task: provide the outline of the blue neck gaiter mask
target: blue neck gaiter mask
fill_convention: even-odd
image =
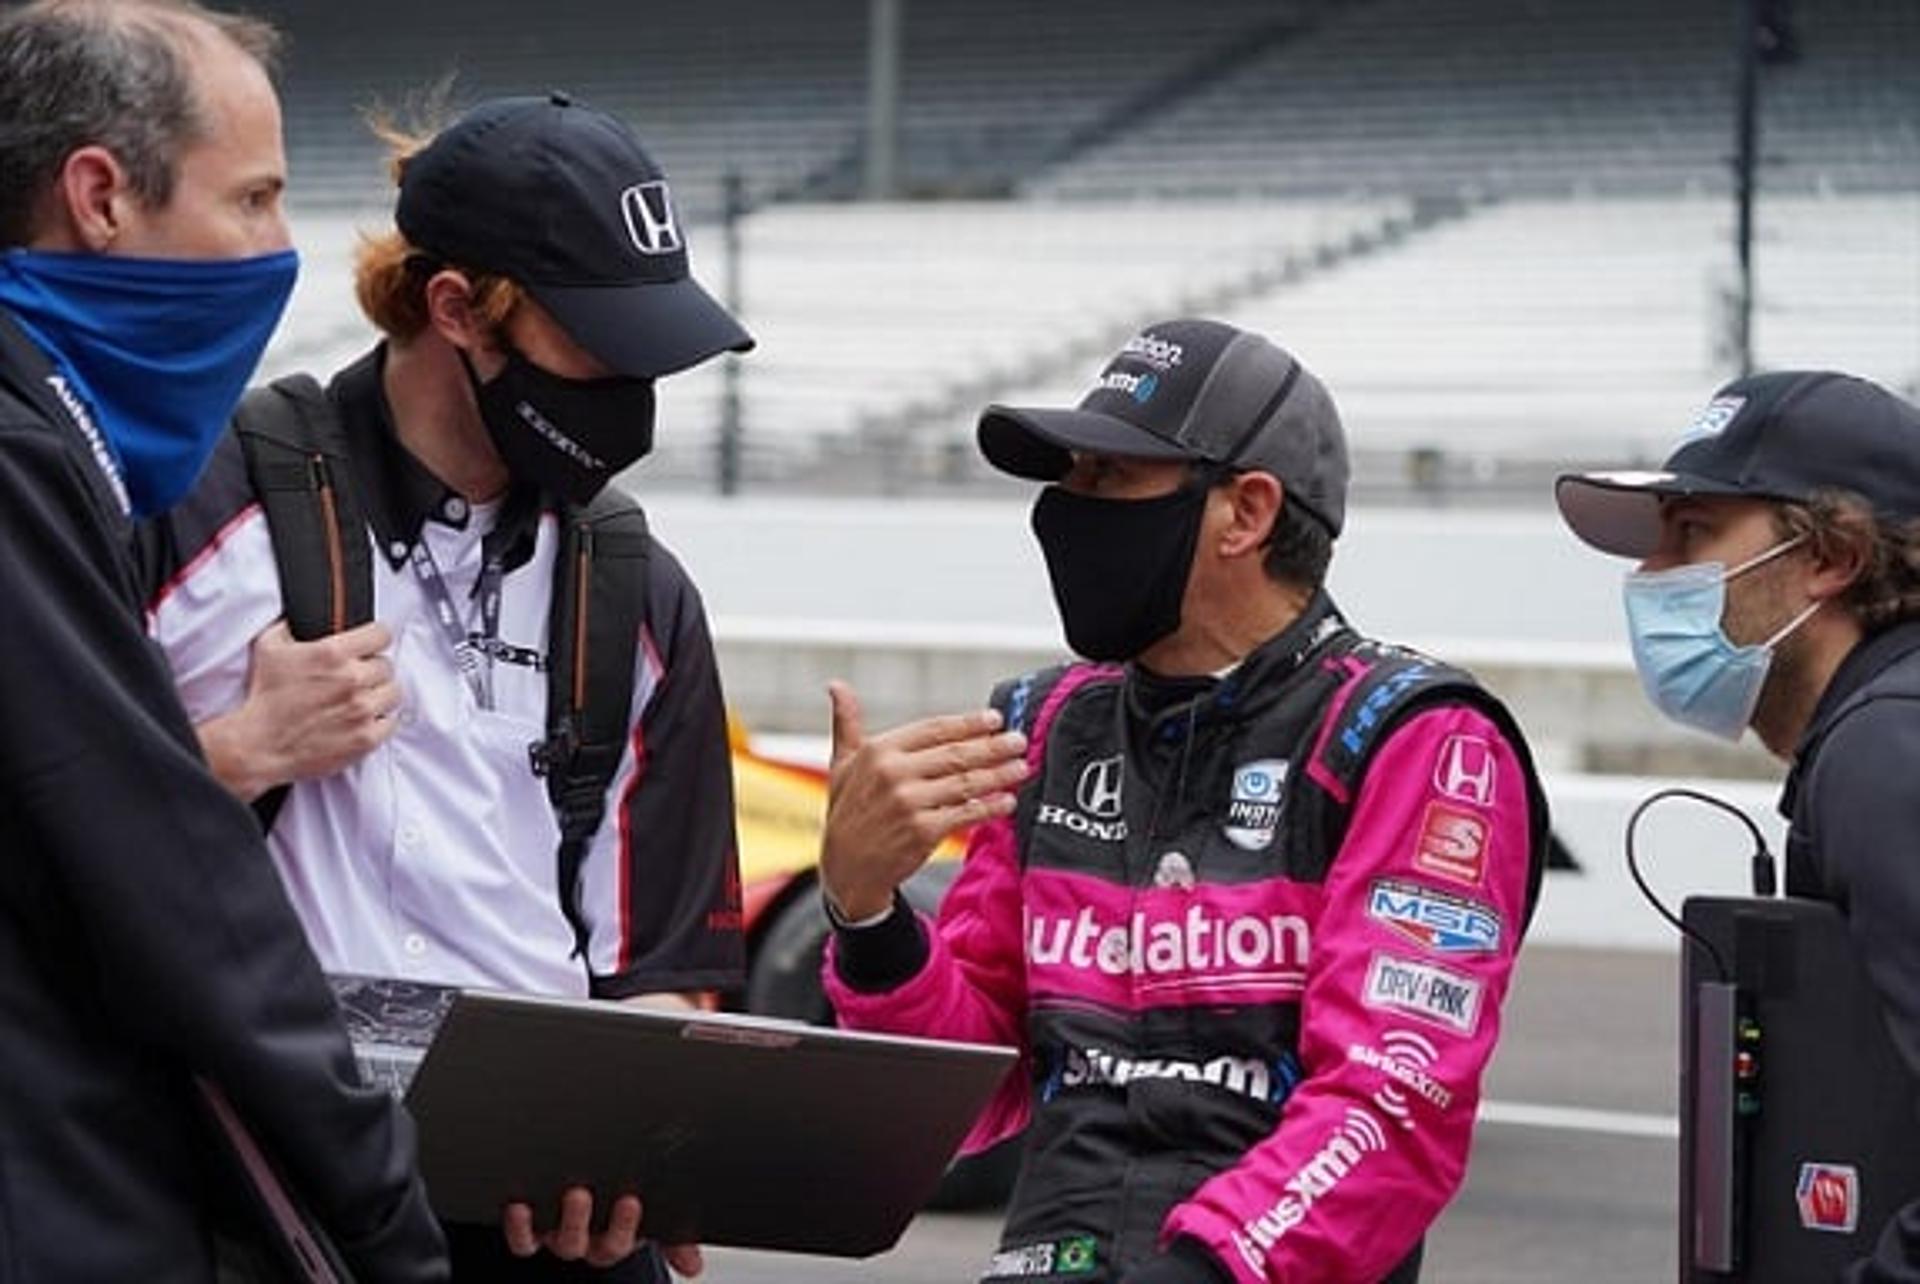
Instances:
[[[174,260],[14,249],[0,254],[0,300],[34,341],[47,352],[84,408],[92,412],[118,475],[112,479],[131,515],[142,518],[162,512],[183,497],[197,479],[244,391],[290,296],[298,271],[298,255],[292,250],[237,260]]]

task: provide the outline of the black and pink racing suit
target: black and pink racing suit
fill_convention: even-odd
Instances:
[[[1178,683],[1131,668],[1079,665],[1022,678],[995,693],[1009,724],[1029,730],[1031,774],[1012,818],[979,826],[935,925],[900,920],[912,943],[861,959],[844,932],[830,950],[825,979],[843,1025],[1019,1046],[1024,1064],[974,1127],[969,1150],[1028,1128],[1020,1178],[988,1280],[1113,1280],[1183,1236],[1238,1282],[1412,1281],[1425,1231],[1462,1182],[1483,1070],[1496,1042],[1502,1000],[1543,869],[1547,810],[1523,740],[1507,712],[1461,671],[1357,636],[1322,594],[1296,623],[1222,678]]]

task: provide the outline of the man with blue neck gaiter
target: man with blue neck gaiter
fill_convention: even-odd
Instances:
[[[445,1279],[445,1252],[414,1169],[410,1125],[385,1092],[361,1086],[333,1001],[247,810],[212,778],[164,663],[147,639],[131,550],[131,519],[162,511],[194,483],[284,307],[297,270],[279,200],[285,176],[278,105],[266,68],[275,41],[271,28],[176,0],[49,0],[0,15],[0,515],[7,552],[0,565],[0,987],[0,1274],[38,1284],[112,1280],[197,1284],[258,1272],[269,1236],[247,1214],[225,1145],[243,1127],[280,1174],[252,1173],[253,1189],[290,1188],[305,1199],[308,1220],[360,1281]]]
[[[1900,1053],[1920,1080],[1920,794],[1913,786],[1920,773],[1920,409],[1866,380],[1830,372],[1778,372],[1743,378],[1719,390],[1659,471],[1566,475],[1556,484],[1559,510],[1578,538],[1605,553],[1640,560],[1623,587],[1633,657],[1650,700],[1669,718],[1731,741],[1751,727],[1768,750],[1791,765],[1778,809],[1788,820],[1786,893],[1831,902],[1844,914]],[[1847,1284],[1920,1282],[1920,1201],[1901,1208],[1882,1230],[1874,1253],[1842,1274]]]

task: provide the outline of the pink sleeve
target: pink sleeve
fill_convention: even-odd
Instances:
[[[1233,1167],[1213,1177],[1167,1217],[1162,1236],[1188,1235],[1205,1243],[1241,1284],[1374,1281],[1385,1276],[1422,1236],[1463,1180],[1481,1075],[1495,1045],[1501,1009],[1525,916],[1530,857],[1528,785],[1515,753],[1489,719],[1470,709],[1452,706],[1417,714],[1387,738],[1368,767],[1343,844],[1329,871],[1303,998],[1302,1082],[1284,1106],[1279,1128]]]
[[[835,963],[835,943],[830,940],[823,970],[826,989],[841,1025],[846,1028],[1019,1047],[1023,1055],[962,1144],[962,1153],[974,1153],[1023,1128],[1029,1116],[1031,1087],[1025,1040],[1026,980],[1021,935],[1021,891],[1013,825],[1003,818],[974,829],[961,872],[943,899],[937,923],[925,922],[930,954],[920,971],[895,989],[875,994],[853,990],[840,978]]]

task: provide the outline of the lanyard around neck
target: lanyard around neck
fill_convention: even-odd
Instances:
[[[486,555],[475,592],[478,599],[478,631],[468,629],[427,543],[426,533],[422,530],[410,554],[410,564],[427,597],[442,634],[480,709],[494,709],[493,660],[500,616],[504,559],[499,550]]]

